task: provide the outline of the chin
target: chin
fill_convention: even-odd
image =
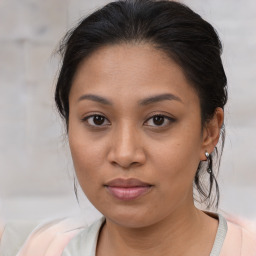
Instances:
[[[115,209],[113,206],[110,213],[110,211],[105,212],[102,212],[103,215],[112,222],[120,226],[128,228],[138,228],[147,227],[153,225],[158,222],[162,220],[160,216],[154,216],[151,211],[144,209],[137,209],[139,208],[133,209],[127,209],[126,207],[122,209]]]
[[[134,219],[134,216],[120,216],[109,218],[106,216],[109,220],[117,225],[122,226],[120,227],[131,228],[142,228],[150,226],[154,224],[155,223],[149,220],[145,220],[145,217],[141,218],[135,217]]]

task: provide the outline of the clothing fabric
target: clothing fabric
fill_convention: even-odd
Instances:
[[[1,241],[0,250],[0,256],[84,256],[95,256],[97,241],[99,232],[105,220],[104,216],[99,219],[90,225],[86,225],[84,219],[70,218],[66,218],[53,221],[38,225],[34,228],[32,232],[29,232],[29,228],[26,228],[12,224],[6,225]],[[256,234],[247,230],[232,219],[232,222],[219,213],[215,213],[205,212],[209,215],[219,220],[219,223],[217,232],[210,256],[256,256]]]

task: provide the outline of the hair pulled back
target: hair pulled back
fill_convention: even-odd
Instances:
[[[63,39],[59,48],[59,52],[62,56],[62,63],[56,87],[55,96],[55,101],[60,114],[65,121],[68,132],[69,106],[69,94],[74,76],[80,63],[99,48],[104,46],[125,43],[148,43],[157,49],[161,50],[181,67],[188,81],[198,94],[200,101],[202,126],[213,117],[217,107],[223,108],[227,101],[227,81],[221,59],[222,49],[222,45],[215,29],[206,21],[188,7],[183,4],[167,0],[163,1],[151,0],[119,0],[108,4],[81,20],[79,24],[68,32]],[[219,199],[219,191],[217,182],[214,173],[210,174],[209,180],[206,185],[202,179],[206,171],[205,163],[200,162],[194,180],[194,186],[201,196],[201,202],[207,202],[207,208],[209,208],[216,202],[215,207],[218,207]],[[215,150],[210,156],[210,164],[219,166],[221,155],[218,155],[218,151],[216,147]],[[214,182],[216,194],[212,201],[211,195]],[[223,149],[224,139],[224,125],[222,131],[222,137],[221,154]],[[213,163],[215,156],[218,159]]]

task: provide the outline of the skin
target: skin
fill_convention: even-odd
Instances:
[[[106,218],[106,222],[100,233],[97,246],[97,255],[141,255],[197,255],[199,250],[201,255],[209,255],[213,245],[218,225],[218,221],[205,213],[197,209],[194,205],[192,184],[199,162],[206,159],[205,152],[212,152],[218,141],[223,120],[223,112],[222,108],[217,108],[214,117],[202,129],[201,125],[200,104],[197,93],[185,78],[182,68],[160,51],[147,44],[120,44],[100,48],[81,63],[74,78],[69,97],[70,111],[68,137],[73,161],[78,180],[85,194],[92,203]],[[132,201],[121,201],[111,196],[103,185],[114,178],[135,178],[152,185],[151,191]],[[138,101],[157,94],[169,93],[180,99],[164,100],[143,106],[138,105]],[[106,105],[92,100],[84,99],[79,100],[84,94],[95,94],[110,100],[113,105]],[[93,117],[86,121],[81,119],[93,114],[105,117],[100,125],[95,124]],[[152,117],[158,113],[174,119],[170,121],[166,117],[159,125]]]

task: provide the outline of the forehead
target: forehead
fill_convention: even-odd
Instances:
[[[178,65],[162,51],[155,49],[152,45],[146,44],[122,44],[118,45],[104,46],[93,53],[87,58],[81,62],[74,77],[69,99],[78,98],[87,92],[102,94],[111,98],[117,98],[122,101],[129,97],[134,99],[137,98],[149,96],[153,94],[167,93],[171,93],[186,101],[191,101],[198,100],[197,96],[193,88],[187,80],[181,67]]]

